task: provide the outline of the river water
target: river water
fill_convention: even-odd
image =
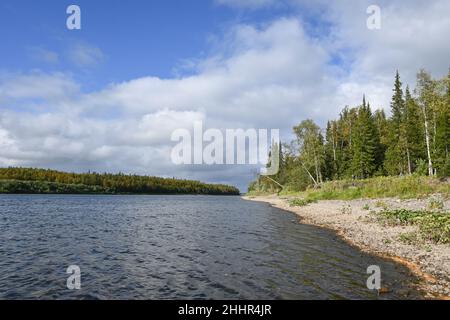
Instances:
[[[363,253],[338,238],[333,232],[300,223],[295,215],[257,202],[246,201],[234,196],[164,196],[0,195],[0,299],[376,299],[417,298],[421,295],[409,287],[415,280],[404,267],[389,261]],[[367,269],[371,264],[381,267],[382,284],[392,291],[380,296],[366,287]],[[67,268],[71,265],[79,266],[81,273],[81,290],[67,289]]]

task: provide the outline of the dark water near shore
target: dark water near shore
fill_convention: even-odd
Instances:
[[[403,266],[362,253],[339,239],[333,232],[299,223],[296,216],[261,203],[246,201],[236,197],[198,196],[87,196],[65,195],[0,195],[0,299],[117,299],[318,299],[376,299],[378,295],[366,288],[366,270],[369,265],[380,265],[382,273],[382,285],[394,290],[380,298],[410,298],[419,297],[418,293],[406,287],[414,280]],[[81,269],[81,290],[69,290],[66,286],[68,265],[78,265]]]

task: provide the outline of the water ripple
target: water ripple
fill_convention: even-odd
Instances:
[[[362,253],[337,238],[331,231],[300,224],[295,216],[260,203],[244,201],[237,197],[193,196],[99,196],[39,195],[0,195],[0,299],[252,299],[376,299],[377,295],[365,287],[367,266],[374,264],[381,266],[384,284],[394,290],[383,298],[401,298],[406,291],[411,298],[421,296],[406,285],[414,280],[404,268],[391,262]],[[82,289],[73,291],[66,288],[66,267],[74,264],[80,266],[82,274]]]

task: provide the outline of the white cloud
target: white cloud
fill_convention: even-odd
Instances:
[[[341,0],[323,4],[324,16],[331,23],[330,36],[323,42],[329,52],[342,52],[344,60],[349,64],[349,69],[340,86],[340,90],[347,102],[352,104],[356,103],[354,98],[357,91],[367,93],[372,101],[372,105],[389,107],[395,71],[399,70],[404,83],[414,86],[416,73],[423,67],[437,77],[445,75],[450,65],[450,42],[445,41],[446,35],[450,33],[450,2],[442,0],[433,0],[425,2],[417,0],[406,1],[377,1],[381,11],[381,30],[369,30],[366,26],[367,13],[365,9],[374,2],[367,0],[357,2]],[[349,50],[351,55],[345,56]]]
[[[47,101],[52,101],[64,99],[72,96],[79,92],[79,85],[73,81],[70,77],[62,73],[56,73],[50,74],[39,72],[32,72],[27,74],[6,74],[0,75],[0,102],[5,101],[29,99],[44,99]]]

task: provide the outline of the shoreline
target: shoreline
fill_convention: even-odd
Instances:
[[[399,208],[417,208],[426,207],[426,201],[417,199],[411,200],[402,200],[390,198],[382,199],[336,200],[323,200],[303,206],[289,206],[289,197],[282,197],[275,195],[267,196],[241,196],[243,200],[263,202],[282,210],[294,213],[300,218],[300,222],[328,229],[334,231],[338,236],[351,245],[363,251],[380,257],[389,259],[405,266],[422,281],[418,287],[426,293],[425,298],[450,300],[450,245],[434,244],[405,244],[398,239],[401,234],[407,232],[415,232],[415,226],[386,226],[376,222],[367,209],[362,209],[368,206],[376,208],[376,204],[381,201],[387,205]],[[446,207],[450,205],[447,200]]]

